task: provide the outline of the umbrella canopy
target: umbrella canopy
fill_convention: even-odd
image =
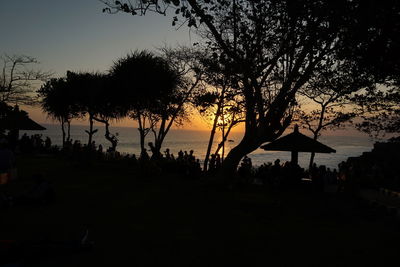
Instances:
[[[46,130],[46,128],[37,123],[28,117],[26,116],[27,117],[22,117],[17,119],[13,121],[8,121],[5,126],[6,129],[15,130]]]
[[[298,152],[303,152],[326,153],[334,153],[337,151],[315,140],[300,133],[298,129],[297,125],[296,125],[293,132],[270,143],[260,147],[265,150],[276,151],[292,151],[292,162],[297,164],[298,158]]]
[[[12,130],[46,130],[46,128],[40,125],[31,119],[29,117],[26,111],[20,110],[17,107],[12,110],[10,110],[4,113],[3,116],[0,116],[0,127],[1,129]]]

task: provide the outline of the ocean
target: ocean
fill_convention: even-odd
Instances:
[[[330,136],[326,135],[320,137],[319,141],[335,149],[337,153],[325,154],[316,154],[315,161],[318,165],[325,165],[331,169],[336,168],[340,162],[345,160],[349,157],[354,157],[359,156],[364,152],[371,151],[374,141],[367,136]],[[179,150],[186,151],[194,150],[194,155],[202,161],[205,157],[210,131],[202,131],[173,129],[168,133],[162,149],[163,152],[167,147],[176,157]],[[119,142],[117,148],[118,152],[140,155],[139,135],[137,128],[125,127],[111,127],[111,133],[118,133]],[[264,163],[269,162],[273,162],[277,159],[280,159],[282,163],[290,160],[291,152],[267,151],[262,149],[258,149],[249,155],[254,166],[259,166]],[[25,132],[29,135],[42,133],[43,137],[50,136],[53,145],[62,145],[62,135],[60,125],[44,124],[47,129],[43,131],[21,131],[20,136]],[[88,135],[84,132],[89,126],[77,125],[71,125],[71,138],[74,140],[80,140],[82,144],[87,143]],[[94,140],[98,146],[101,143],[104,149],[108,148],[110,144],[104,137],[104,127],[99,126],[94,127],[99,130],[94,136]],[[229,138],[233,142],[227,142],[226,153],[238,143],[241,139],[242,133],[232,133]],[[310,157],[310,153],[299,153],[299,166],[307,168]],[[152,141],[153,136],[150,132],[145,143]],[[219,139],[218,132],[215,139]],[[217,144],[216,141],[213,150],[214,151]]]

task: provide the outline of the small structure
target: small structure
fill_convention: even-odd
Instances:
[[[46,130],[46,128],[37,123],[28,117],[26,117],[24,116],[12,121],[7,121],[9,122],[5,125],[5,129],[14,130]]]
[[[293,132],[270,143],[260,147],[265,150],[276,151],[291,151],[291,162],[298,165],[298,152],[303,152],[326,153],[334,153],[337,151],[315,140],[300,133],[296,124]]]
[[[46,130],[46,128],[40,125],[34,121],[30,118],[29,119],[28,113],[24,111],[19,109],[17,105],[16,107],[12,108],[14,109],[8,111],[2,116],[0,118],[1,129],[18,131],[21,130]]]
[[[18,143],[19,135],[19,130],[46,130],[46,128],[40,125],[28,117],[28,113],[22,110],[19,110],[18,105],[12,109],[8,107],[4,107],[0,115],[0,134],[4,134],[4,130],[8,130],[8,141],[11,149],[15,149]]]

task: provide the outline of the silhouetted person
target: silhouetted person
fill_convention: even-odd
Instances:
[[[178,157],[177,160],[179,161],[183,161],[184,157],[184,154],[182,150],[181,149],[178,153]]]
[[[195,150],[190,150],[189,155],[188,157],[190,162],[194,162],[195,160],[195,156],[193,155],[194,151]]]
[[[273,166],[271,168],[271,172],[273,187],[278,187],[281,181],[280,182],[281,175],[281,171],[280,160],[278,159],[276,159]]]
[[[165,158],[168,160],[172,159],[171,158],[171,156],[169,148],[168,147],[165,151]]]
[[[145,149],[141,152],[140,159],[142,161],[146,161],[150,159],[149,155],[148,154],[146,149]]]
[[[45,148],[48,152],[51,148],[51,143],[52,145],[51,139],[47,136],[45,140]]]
[[[246,155],[243,159],[239,168],[238,171],[239,176],[243,179],[241,180],[247,184],[250,182],[251,177],[252,163],[250,158]]]
[[[219,154],[216,154],[215,161],[215,169],[218,170],[220,169],[222,162],[221,164],[221,159]]]
[[[209,163],[209,171],[212,172],[215,170],[216,166],[216,156],[215,154],[211,154],[211,157]]]
[[[162,156],[157,150],[152,142],[149,142],[148,145],[150,147],[152,154],[151,159],[156,160],[160,159]]]
[[[96,145],[95,141],[92,141],[92,142],[89,148],[91,151],[96,151]]]

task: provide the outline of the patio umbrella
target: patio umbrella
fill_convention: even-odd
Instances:
[[[315,140],[300,133],[296,124],[293,132],[270,143],[260,147],[265,150],[276,151],[291,151],[291,162],[297,164],[298,162],[298,152],[303,152],[326,153],[334,153],[337,151]]]
[[[1,121],[2,127],[3,129],[14,130],[46,130],[46,128],[37,123],[31,119],[30,119],[28,115],[21,112],[22,113],[16,113],[12,114],[6,118],[5,118]]]

